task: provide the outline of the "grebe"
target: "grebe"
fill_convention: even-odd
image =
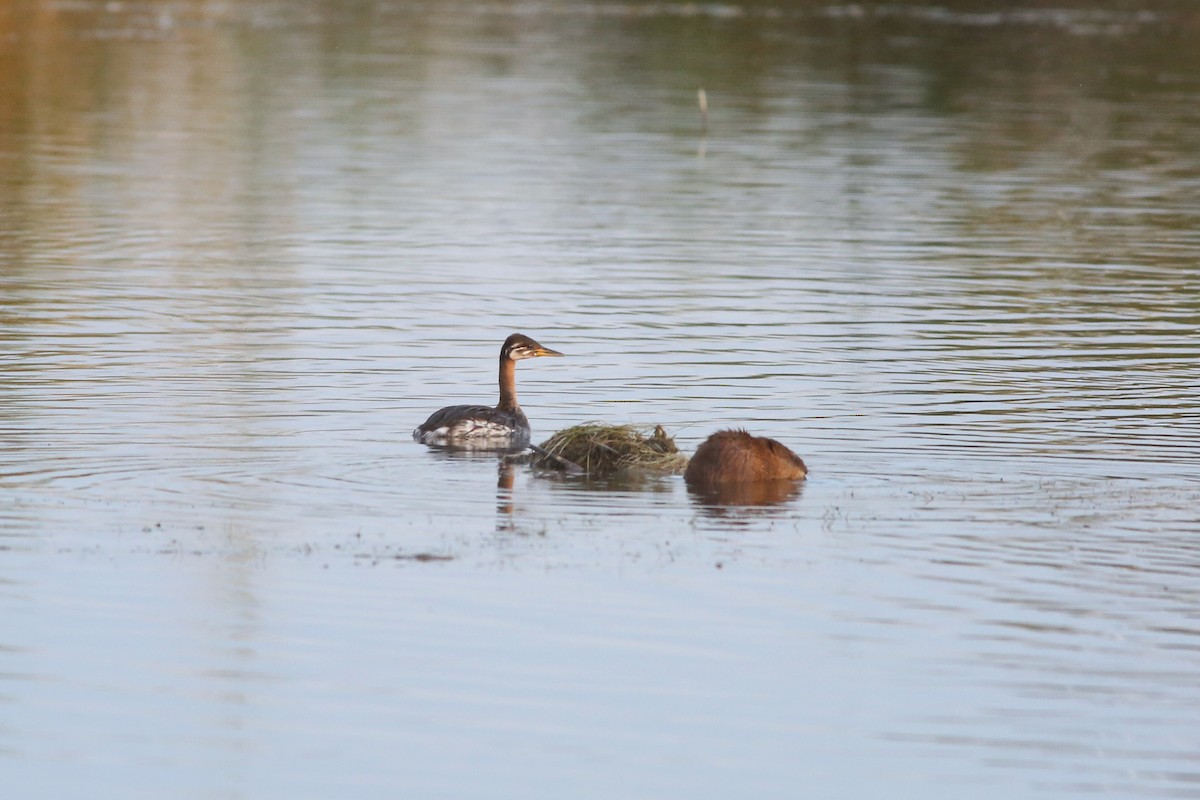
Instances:
[[[522,449],[530,443],[531,430],[527,418],[518,405],[515,386],[515,364],[518,360],[547,356],[563,356],[560,352],[544,347],[529,337],[515,332],[504,341],[499,356],[499,402],[497,406],[469,405],[448,406],[435,412],[422,424],[413,431],[413,438],[419,442],[476,449]]]
[[[781,443],[770,438],[753,436],[744,430],[724,430],[713,434],[701,444],[690,461],[684,475],[686,483],[693,489],[710,490],[728,484],[767,481],[795,481],[806,477],[807,469],[802,459]]]

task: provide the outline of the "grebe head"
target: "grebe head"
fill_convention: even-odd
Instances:
[[[531,338],[519,333],[514,333],[506,339],[502,347],[500,355],[501,360],[509,359],[513,361],[537,357],[554,356],[560,357],[564,355],[560,352],[544,347]]]

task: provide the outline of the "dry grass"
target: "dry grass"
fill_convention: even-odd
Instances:
[[[598,423],[585,423],[557,432],[535,449],[530,463],[539,467],[571,470],[562,460],[576,466],[585,474],[595,477],[606,477],[629,472],[649,472],[663,474],[677,474],[685,470],[688,458],[679,452],[672,437],[668,436],[662,427],[657,425],[649,435],[634,425],[606,425]]]

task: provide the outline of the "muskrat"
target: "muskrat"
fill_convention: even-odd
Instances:
[[[722,430],[713,434],[701,444],[690,461],[684,475],[686,483],[694,489],[708,489],[727,484],[766,481],[794,481],[806,478],[807,469],[802,459],[784,445],[773,439],[753,435],[743,430]]]

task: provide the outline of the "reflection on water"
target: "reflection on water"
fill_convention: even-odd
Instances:
[[[644,796],[785,795],[802,781],[824,795],[932,794],[1182,796],[1195,794],[1200,651],[1199,440],[1200,190],[1200,16],[1189,2],[1079,3],[998,8],[994,3],[548,3],[38,2],[0,9],[0,729],[0,766],[12,783],[55,797],[112,785],[123,797],[186,785],[195,796],[454,794]],[[554,370],[521,374],[521,399],[537,440],[582,420],[664,426],[689,451],[716,429],[741,426],[791,444],[814,470],[806,486],[743,498],[697,498],[675,477],[640,483],[547,478],[522,465],[428,449],[408,437],[433,407],[494,397],[495,341],[518,329],[573,355]]]
[[[763,480],[759,481],[721,484],[705,489],[691,490],[691,494],[696,501],[703,506],[770,506],[782,504],[800,495],[804,483],[788,480]]]

